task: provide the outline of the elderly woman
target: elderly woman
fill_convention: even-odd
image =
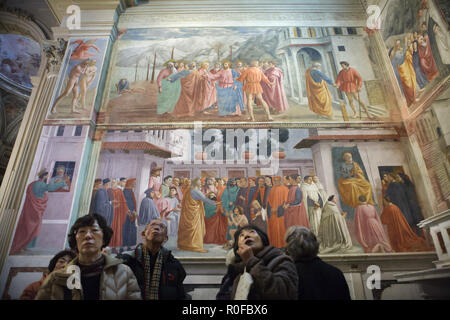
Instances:
[[[324,262],[317,256],[319,248],[319,243],[315,235],[307,228],[300,226],[292,226],[287,230],[285,238],[287,244],[286,249],[286,253],[294,259],[299,279],[298,284],[298,300],[351,300],[350,296],[349,289],[343,274],[340,270]]]
[[[281,250],[270,245],[267,234],[257,227],[252,225],[248,225],[238,228],[234,235],[234,246],[230,253],[233,256],[226,257],[233,261],[229,261],[227,273],[222,280],[221,287],[216,297],[219,300],[255,300],[296,299],[297,295],[297,291],[298,279],[294,263],[291,258],[284,254]]]
[[[112,235],[112,230],[107,226],[106,221],[102,216],[95,214],[83,216],[76,220],[69,233],[68,240],[71,249],[77,253],[77,257],[73,260],[62,270],[51,273],[44,282],[36,296],[36,300],[141,300],[141,293],[136,279],[131,269],[119,260],[102,253],[102,249],[108,245]]]
[[[48,273],[44,273],[43,277],[38,281],[32,283],[25,288],[21,296],[20,295],[20,300],[34,300],[39,290],[45,279],[48,275],[54,271],[63,270],[67,264],[76,257],[75,253],[72,251],[67,249],[57,253],[50,261],[48,267]]]

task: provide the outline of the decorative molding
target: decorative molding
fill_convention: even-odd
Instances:
[[[7,11],[0,9],[0,33],[10,33],[17,34],[32,38],[34,40],[39,43],[43,40],[48,38],[46,35],[38,24],[34,21],[32,17],[26,13],[17,14],[13,9]],[[20,12],[24,12],[18,9],[16,9]]]
[[[38,145],[42,130],[45,116],[56,85],[59,68],[58,61],[61,62],[58,58],[58,46],[54,43],[56,51],[49,51],[49,57],[46,55],[42,55],[39,84],[33,89],[18,132],[17,139],[18,143],[14,144],[9,162],[0,189],[0,269],[3,269],[9,250],[12,237],[22,201],[27,184],[28,177],[34,160],[34,155]],[[47,59],[54,59],[52,63],[48,63]]]
[[[46,67],[47,71],[50,72],[55,73],[59,71],[59,66],[61,65],[68,42],[65,40],[60,38],[57,40],[48,40],[42,41],[43,50],[47,58],[47,62]]]
[[[259,129],[282,128],[298,129],[311,128],[330,128],[345,129],[386,128],[391,128],[399,126],[402,126],[402,122],[384,122],[368,121],[349,124],[345,122],[272,122],[201,122],[203,129],[212,128],[224,129],[229,128],[252,128]],[[194,122],[174,122],[172,123],[97,123],[97,129],[110,130],[151,130],[156,129],[165,130],[188,129],[194,129]],[[99,117],[97,120],[101,120]]]

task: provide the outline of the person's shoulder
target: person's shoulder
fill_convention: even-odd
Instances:
[[[315,262],[316,264],[321,266],[322,269],[335,276],[342,276],[343,278],[343,272],[338,268],[328,263],[317,257],[315,260]]]

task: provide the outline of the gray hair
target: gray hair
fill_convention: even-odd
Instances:
[[[317,256],[319,249],[319,243],[315,235],[308,228],[301,226],[291,226],[286,232],[285,236],[286,246],[286,253],[290,256],[295,260],[299,258],[308,258]]]
[[[321,66],[321,64],[317,62],[316,62],[312,64],[312,67],[315,68],[320,68]]]

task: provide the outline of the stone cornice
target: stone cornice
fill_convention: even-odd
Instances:
[[[342,0],[336,5],[336,1],[326,0],[314,3],[306,0],[284,1],[265,0],[261,1],[251,0],[244,1],[236,0],[222,1],[205,0],[201,1],[154,1],[128,9],[121,15],[118,28],[174,27],[197,27],[256,26],[323,26],[325,21],[329,26],[339,26],[352,27],[365,26],[367,17],[364,9],[359,1],[353,0]]]

